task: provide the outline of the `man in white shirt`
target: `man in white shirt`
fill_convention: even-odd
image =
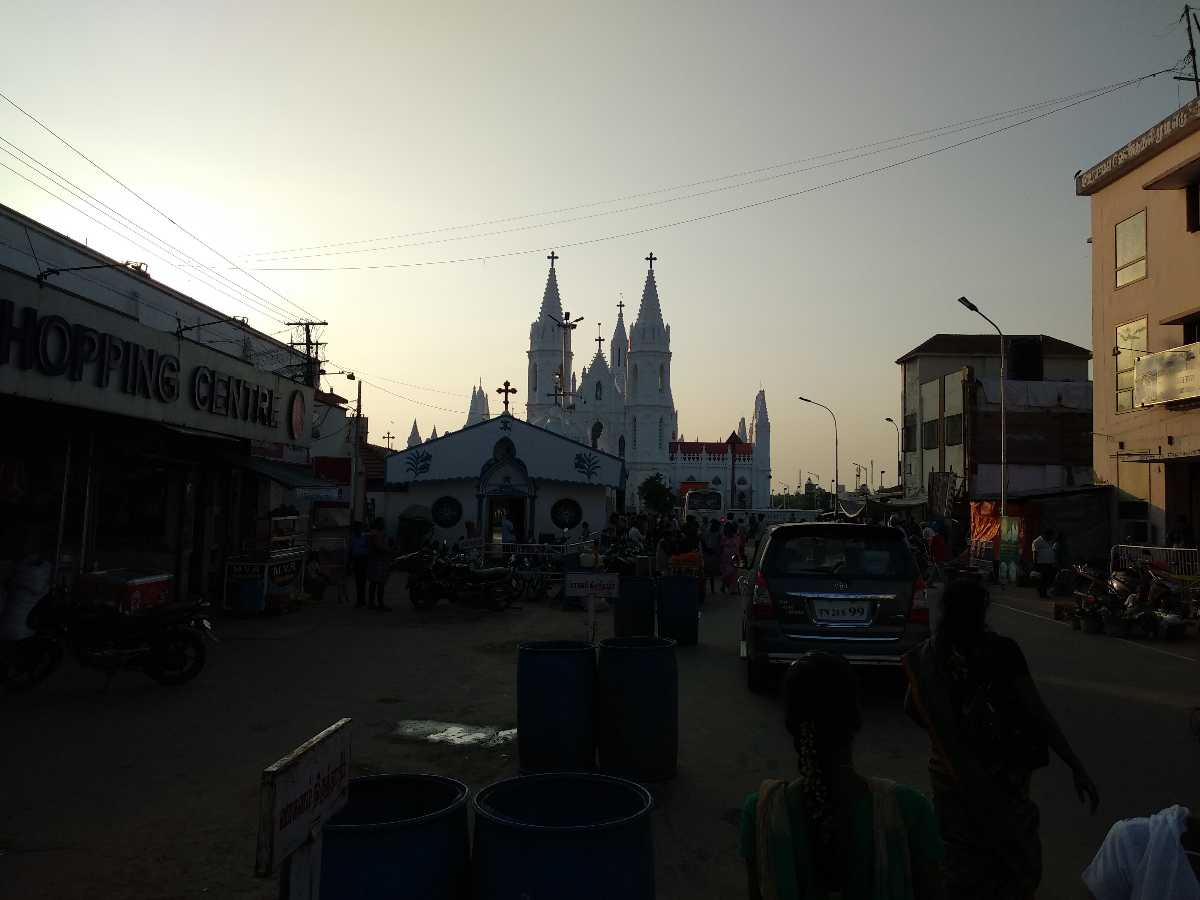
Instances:
[[[1038,586],[1039,597],[1048,598],[1048,589],[1054,580],[1055,572],[1056,555],[1053,542],[1053,534],[1052,530],[1047,530],[1033,541],[1031,549],[1033,553],[1035,566],[1040,575]]]
[[[1091,864],[1082,872],[1082,880],[1095,900],[1200,900],[1200,882],[1197,875],[1200,865],[1200,826],[1185,807],[1174,806],[1146,818],[1136,818],[1119,821],[1113,825]]]

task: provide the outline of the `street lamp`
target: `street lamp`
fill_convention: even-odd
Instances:
[[[897,422],[891,417],[886,417],[885,421],[891,423],[896,430],[897,446],[897,469],[898,485],[903,486],[902,478],[903,470],[901,456],[901,443],[900,430]],[[882,470],[881,472],[881,485],[882,483]]]
[[[834,449],[835,474],[834,479],[834,513],[838,508],[838,486],[840,482],[839,478],[838,457],[838,442],[837,421],[836,416],[831,408],[825,405],[802,396],[797,398],[803,402],[818,406],[828,411],[833,419],[835,444]]]
[[[991,325],[996,331],[1000,337],[1000,359],[1001,363],[1000,384],[1001,430],[1001,475],[1000,498],[1000,514],[1002,518],[1006,516],[1007,482],[1007,445],[1005,384],[1006,378],[1006,337],[997,324],[980,310],[977,305],[964,296],[960,296],[957,302],[968,310],[977,314]]]
[[[863,472],[868,470],[867,468],[861,464],[852,461],[851,464],[855,466],[856,476],[856,491],[858,490],[860,478]]]

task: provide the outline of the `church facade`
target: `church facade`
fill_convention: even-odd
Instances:
[[[675,490],[709,486],[721,490],[727,502],[743,508],[767,507],[770,496],[770,423],[763,389],[756,395],[749,429],[744,418],[736,431],[741,442],[733,445],[734,459],[725,434],[709,442],[684,441],[679,431],[679,415],[674,402],[671,377],[671,327],[664,319],[651,255],[636,319],[627,332],[623,303],[618,304],[617,322],[605,355],[602,336],[595,339],[598,347],[590,360],[575,372],[570,310],[564,310],[555,265],[557,255],[553,253],[538,315],[530,327],[526,397],[526,421],[624,460],[626,471],[626,508],[638,508],[637,487],[657,473]],[[471,410],[478,416],[475,399]]]

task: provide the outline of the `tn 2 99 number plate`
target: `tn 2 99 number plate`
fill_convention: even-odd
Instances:
[[[839,624],[859,624],[868,622],[870,617],[870,606],[867,601],[855,600],[846,601],[815,599],[812,602],[814,619],[819,622]]]

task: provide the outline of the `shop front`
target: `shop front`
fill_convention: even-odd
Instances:
[[[260,447],[286,448],[294,459],[307,459],[312,389],[181,335],[157,331],[109,307],[10,270],[0,269],[0,415],[4,424],[0,450],[0,585],[20,560],[34,554],[52,562],[54,582],[61,591],[107,591],[114,581],[143,586],[169,580],[169,587],[141,588],[148,601],[219,597],[228,557],[252,552],[263,542],[270,502],[283,496],[277,482],[285,473],[262,470],[252,453]],[[302,480],[305,466],[288,467]]]

